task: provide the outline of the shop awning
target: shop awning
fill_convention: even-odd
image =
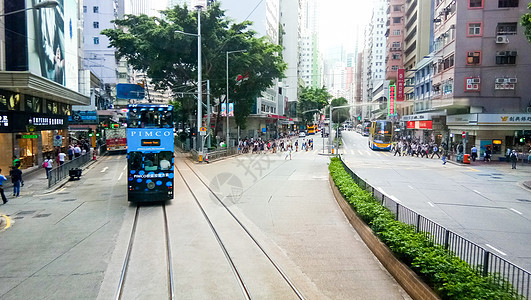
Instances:
[[[33,96],[73,105],[90,105],[90,97],[84,95],[63,86],[57,83],[27,71],[0,71],[0,88],[18,93],[27,94]]]

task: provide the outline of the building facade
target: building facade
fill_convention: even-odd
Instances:
[[[73,105],[86,105],[90,103],[89,97],[78,92],[80,81],[80,65],[79,40],[82,29],[76,26],[81,23],[79,2],[75,0],[65,0],[62,6],[37,10],[31,8],[26,1],[0,1],[0,10],[4,12],[5,27],[3,26],[0,35],[0,44],[3,48],[1,61],[4,62],[0,71],[0,168],[7,173],[15,155],[21,159],[23,169],[40,165],[46,156],[55,156],[58,148],[66,147],[69,143],[68,120]],[[9,13],[27,8],[27,12]]]
[[[531,76],[531,68],[527,65],[531,58],[531,48],[523,33],[524,29],[519,25],[519,17],[527,11],[527,4],[520,1],[496,1],[474,0],[461,1],[449,0],[435,0],[433,21],[434,35],[433,52],[428,56],[431,60],[430,74],[432,82],[428,106],[430,110],[420,114],[424,119],[441,125],[430,133],[423,132],[424,137],[437,137],[452,144],[466,142],[467,153],[473,144],[479,149],[482,155],[488,147],[492,151],[494,156],[503,156],[506,149],[516,149],[522,152],[529,151],[531,128],[531,102],[529,97],[531,86],[523,83]],[[422,67],[425,73],[427,68]]]

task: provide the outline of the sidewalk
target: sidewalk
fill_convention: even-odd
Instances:
[[[56,190],[63,186],[71,178],[67,177],[60,181],[56,184],[49,188],[48,187],[48,181],[46,177],[46,171],[40,166],[33,166],[33,167],[22,170],[23,173],[22,177],[25,184],[21,188],[19,197],[27,196],[31,196],[35,194],[46,194]],[[6,196],[9,201],[13,198],[13,184],[9,175],[8,177],[9,172],[6,172],[6,174],[2,174],[8,179],[4,185],[4,191]],[[84,171],[85,170],[97,161],[92,160],[81,167]],[[105,155],[98,157],[99,159]]]

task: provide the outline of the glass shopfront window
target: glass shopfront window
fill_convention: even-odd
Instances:
[[[48,130],[44,131],[41,131],[42,147],[42,153],[44,158],[48,157],[46,156],[54,157],[53,152],[54,148],[53,143],[53,130]]]
[[[13,151],[12,134],[10,133],[0,133],[0,169],[1,167],[3,175],[9,174],[9,167],[11,167],[13,159],[12,160]]]
[[[29,133],[25,132],[20,134],[20,138],[18,140],[19,151],[18,156],[22,163],[22,168],[28,168],[33,166],[37,164],[38,143],[39,133]],[[17,153],[14,154],[17,155]]]

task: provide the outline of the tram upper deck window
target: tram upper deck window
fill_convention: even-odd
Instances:
[[[128,127],[133,128],[170,128],[172,125],[172,112],[170,111],[149,110],[145,109],[141,109],[140,111],[135,110],[129,111]]]

